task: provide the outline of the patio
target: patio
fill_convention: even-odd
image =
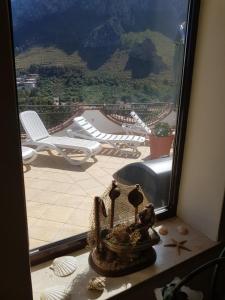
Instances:
[[[87,231],[89,227],[89,217],[94,196],[101,195],[110,184],[112,180],[112,174],[119,169],[128,164],[134,162],[141,161],[149,156],[149,146],[142,146],[138,148],[141,154],[138,158],[132,155],[125,155],[118,152],[106,145],[103,149],[100,154],[96,156],[97,161],[90,160],[81,166],[72,166],[63,158],[55,154],[53,155],[45,151],[39,153],[37,159],[27,168],[24,167],[24,174],[26,198],[30,247],[31,249],[62,239]]]

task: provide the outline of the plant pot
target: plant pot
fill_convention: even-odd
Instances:
[[[165,156],[170,154],[170,151],[174,136],[172,135],[163,137],[153,136],[155,135],[150,135],[149,139],[150,151],[150,155],[151,159],[158,158]]]

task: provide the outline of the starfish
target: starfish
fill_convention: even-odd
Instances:
[[[181,249],[188,251],[192,251],[190,249],[184,246],[183,245],[188,241],[186,240],[179,242],[173,239],[171,239],[172,243],[168,244],[165,244],[164,247],[176,247],[178,252],[178,255],[180,255]]]

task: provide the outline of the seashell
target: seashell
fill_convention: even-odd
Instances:
[[[177,231],[181,234],[183,235],[187,235],[189,232],[188,228],[186,226],[182,225],[181,225],[177,227]]]
[[[167,235],[168,234],[168,230],[166,226],[162,225],[160,226],[158,231],[160,235]]]
[[[105,287],[105,282],[106,278],[104,277],[95,277],[89,280],[88,289],[90,290],[94,290],[103,291]]]
[[[68,292],[66,292],[65,287],[61,286],[57,286],[49,288],[48,288],[41,293],[40,300],[63,300],[68,299]]]
[[[55,275],[61,277],[67,276],[71,274],[76,270],[77,266],[77,259],[72,256],[65,256],[61,257],[54,259],[52,264],[50,267],[54,272]]]

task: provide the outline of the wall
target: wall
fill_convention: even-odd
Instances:
[[[182,219],[201,231],[213,240],[217,239],[222,206],[225,182],[225,0],[202,0],[201,6],[197,44],[194,69],[192,91],[185,147],[184,158],[179,197],[178,214]]]

